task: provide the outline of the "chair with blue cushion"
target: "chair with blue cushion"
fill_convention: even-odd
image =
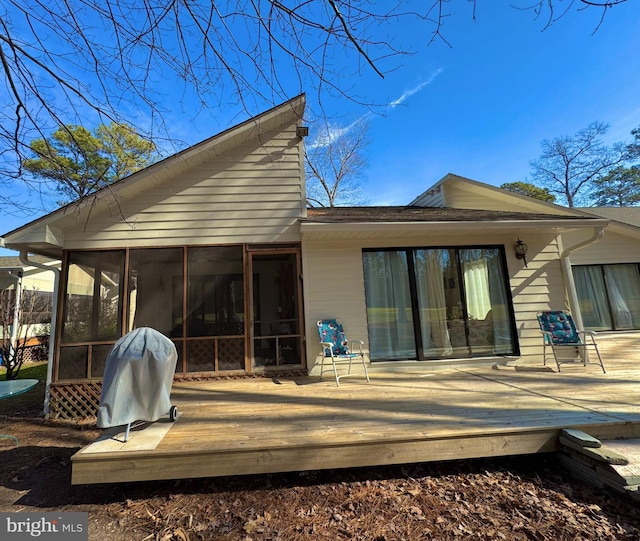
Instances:
[[[537,314],[537,318],[543,335],[543,356],[545,366],[547,359],[547,347],[551,347],[559,372],[561,364],[580,361],[585,367],[589,359],[588,350],[593,350],[597,354],[598,362],[604,373],[607,373],[595,339],[596,333],[592,331],[578,331],[570,314],[564,311],[544,311]]]
[[[322,376],[324,370],[325,360],[330,359],[332,364],[337,386],[339,386],[341,377],[360,375],[351,372],[353,361],[361,362],[364,370],[364,376],[370,382],[363,349],[364,342],[360,340],[347,340],[344,331],[342,323],[337,319],[318,320],[317,325],[320,341],[322,362],[320,375]],[[338,373],[338,364],[348,365],[347,372],[342,374]],[[350,345],[355,346],[357,351],[350,350]]]

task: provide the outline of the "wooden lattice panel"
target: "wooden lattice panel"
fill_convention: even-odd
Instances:
[[[244,368],[244,339],[219,339],[218,344],[218,368],[220,371],[227,370],[239,370]]]
[[[82,378],[87,378],[87,368],[88,346],[69,346],[60,348],[58,371],[58,380],[64,380]]]
[[[215,344],[213,340],[197,340],[188,342],[187,365],[188,372],[198,372],[211,371],[215,370]]]
[[[50,389],[50,409],[52,417],[58,419],[73,419],[75,420],[96,417],[100,401],[101,387],[101,383],[97,382],[90,382],[88,383],[66,384],[52,385]]]

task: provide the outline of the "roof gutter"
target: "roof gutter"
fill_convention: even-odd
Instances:
[[[54,272],[54,283],[52,303],[52,309],[50,329],[48,358],[45,394],[43,408],[43,413],[46,417],[50,412],[50,388],[52,379],[53,365],[53,361],[55,349],[55,331],[57,319],[58,303],[58,294],[60,279],[60,270],[54,267],[49,266],[29,260],[27,251],[20,251],[20,260],[24,265],[38,268],[42,270]]]
[[[594,234],[589,238],[581,242],[566,249],[563,249],[560,255],[561,263],[568,294],[570,312],[572,313],[577,325],[580,330],[584,329],[574,277],[572,271],[570,257],[571,254],[592,244],[599,241],[603,237],[605,225],[594,228]]]
[[[370,221],[366,222],[320,222],[300,221],[300,229],[304,240],[319,234],[323,235],[360,234],[375,232],[380,233],[397,231],[402,229],[407,230],[424,232],[426,228],[434,228],[451,231],[461,231],[468,232],[470,228],[481,228],[489,230],[537,229],[541,228],[554,229],[569,229],[606,226],[609,220],[588,218],[586,219],[514,220],[491,220],[427,221],[385,222]]]

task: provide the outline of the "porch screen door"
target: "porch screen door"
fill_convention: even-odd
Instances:
[[[262,252],[251,253],[252,282],[251,286],[252,296],[253,368],[282,367],[290,367],[302,364],[302,332],[299,279],[300,273],[298,251],[290,252]]]

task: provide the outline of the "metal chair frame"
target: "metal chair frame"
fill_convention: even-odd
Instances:
[[[365,343],[361,340],[347,340],[344,334],[343,325],[339,320],[333,319],[326,319],[317,321],[317,326],[320,338],[322,363],[321,361],[320,377],[324,374],[325,360],[330,358],[336,382],[336,386],[340,387],[340,379],[344,377],[360,375],[351,372],[353,360],[358,358],[362,365],[367,382],[370,381],[363,347]],[[333,341],[326,341],[323,335],[323,325],[335,326],[335,332],[344,339],[339,346]],[[338,364],[345,364],[348,360],[348,369],[346,374],[338,374]],[[351,350],[351,343],[358,349],[355,352]],[[336,350],[345,350],[341,352]]]
[[[558,354],[568,350],[573,349],[585,367],[589,361],[589,350],[592,349],[596,353],[598,360],[597,364],[602,367],[603,373],[607,373],[595,338],[597,334],[595,331],[577,330],[571,315],[564,311],[557,311],[547,311],[539,312],[537,317],[543,337],[543,363],[546,367],[547,359],[547,348],[551,348],[558,370],[561,371],[561,364],[574,363],[576,359],[564,360],[568,358]],[[552,325],[558,325],[556,332],[548,329]],[[549,318],[557,318],[558,322],[551,322]]]

